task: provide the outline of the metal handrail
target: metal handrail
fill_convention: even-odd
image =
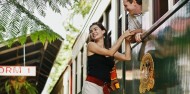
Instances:
[[[179,1],[174,5],[172,9],[167,12],[157,21],[153,24],[151,28],[146,31],[147,33],[143,36],[142,37],[142,41],[147,37],[153,32],[161,25],[169,18],[177,11],[186,4],[189,0],[181,0]],[[140,42],[136,43],[132,46],[132,49],[136,47]]]

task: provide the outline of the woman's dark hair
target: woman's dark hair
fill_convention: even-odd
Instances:
[[[105,30],[104,37],[104,44],[105,48],[109,49],[107,48],[109,48],[109,43],[108,45],[109,41],[108,43],[107,29],[102,25],[103,24],[99,22],[95,22],[91,24],[89,28],[89,32],[90,30],[90,29],[93,25],[97,25],[101,30]]]
[[[101,30],[105,30],[106,32],[105,34],[108,35],[106,34],[107,32],[107,29],[102,25],[103,24],[99,22],[95,22],[91,24],[89,28],[89,32],[90,30],[90,29],[93,25],[97,25]],[[104,36],[105,36],[106,35],[104,35]]]
[[[137,4],[142,5],[142,0],[136,0]],[[132,0],[127,0],[131,3],[134,1]]]

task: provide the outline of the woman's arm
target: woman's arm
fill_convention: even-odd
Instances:
[[[99,45],[93,42],[89,42],[88,45],[88,51],[92,52],[93,53],[99,54],[107,56],[113,56],[113,55],[119,48],[123,40],[127,37],[133,35],[133,34],[129,32],[125,32],[125,33],[121,35],[114,45],[109,49],[108,49],[98,46]]]
[[[124,54],[122,53],[117,52],[114,54],[114,58],[120,61],[132,60],[131,59],[131,49],[130,42],[127,40],[125,40],[125,53]]]

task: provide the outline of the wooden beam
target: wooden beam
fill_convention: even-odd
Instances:
[[[53,62],[49,59],[46,57],[43,58],[52,64],[55,62],[53,60]],[[55,60],[55,59],[54,58],[54,60]]]
[[[39,71],[38,69],[37,73],[37,77],[36,75],[37,78],[38,83],[39,81],[39,74],[41,70],[42,62],[43,62],[44,54],[42,54],[41,58],[40,59]],[[48,42],[46,40],[44,48],[40,51],[42,52],[40,53],[44,53],[47,48],[48,44]]]
[[[20,55],[22,56],[19,56],[6,60],[0,62],[0,64],[4,64],[4,63],[8,62],[19,59],[24,57],[24,55]],[[40,53],[42,52],[39,50],[37,51],[36,51],[26,54],[25,57],[35,54]]]
[[[0,55],[6,53],[19,49],[23,48],[23,46],[21,44],[20,46],[14,47],[6,50],[0,51]],[[39,42],[35,42],[37,43],[35,44],[32,42],[25,44],[25,48],[26,47],[33,45],[36,45],[38,43],[41,43],[38,41]]]
[[[48,72],[42,68],[40,69],[42,70],[39,70],[44,72],[48,74],[49,73],[51,72]],[[38,72],[40,73],[42,72]]]
[[[50,67],[48,67],[45,63],[41,66],[45,66],[47,69],[51,70],[51,69],[53,65]]]
[[[54,57],[56,56],[49,51],[47,50],[45,51],[53,57]]]
[[[30,65],[35,63],[37,63],[35,62],[40,63],[40,60],[38,59],[35,59],[25,62],[26,65]],[[24,64],[24,62],[20,63],[23,64]]]
[[[58,50],[61,49],[59,48],[56,46],[55,45],[55,44],[51,43],[53,44],[50,44],[51,46]]]

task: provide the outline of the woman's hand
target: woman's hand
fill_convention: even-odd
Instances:
[[[127,32],[126,30],[124,34],[123,34],[125,38],[129,37],[135,34],[134,32],[131,32],[127,30]]]
[[[127,41],[131,41],[132,36],[136,33],[132,32],[131,32],[127,30],[127,32],[126,30],[124,34],[125,36],[125,40]]]

